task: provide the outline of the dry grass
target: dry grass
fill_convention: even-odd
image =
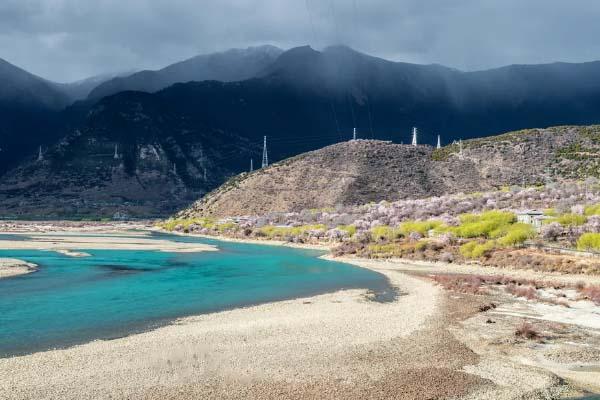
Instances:
[[[517,297],[522,297],[531,300],[538,299],[537,291],[534,287],[530,286],[521,286],[513,284],[510,284],[505,287],[505,291]]]
[[[539,333],[533,326],[533,325],[527,322],[524,322],[516,328],[515,332],[515,336],[531,340],[540,338],[540,334]]]
[[[569,255],[548,253],[530,249],[508,249],[506,250],[497,250],[491,253],[483,264],[500,268],[505,268],[509,267],[519,269],[531,269],[537,271],[582,274],[600,274],[600,260],[595,258]]]
[[[596,305],[600,305],[600,286],[586,286],[579,289],[578,287],[578,290],[582,299],[593,301]]]
[[[462,293],[480,295],[488,293],[484,286],[485,281],[481,276],[475,275],[435,275],[431,278],[446,290],[449,290]]]

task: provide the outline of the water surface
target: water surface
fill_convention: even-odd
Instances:
[[[384,276],[372,271],[341,263],[318,259],[321,252],[283,247],[224,242],[213,240],[165,235],[156,235],[162,239],[218,245],[219,252],[185,253],[169,253],[153,251],[101,250],[85,249],[92,257],[75,258],[48,251],[18,250],[2,250],[2,241],[13,238],[0,236],[0,257],[17,258],[40,265],[40,271],[31,274],[0,280],[0,357],[83,343],[95,339],[114,338],[157,326],[175,318],[273,301],[329,292],[346,288],[365,288],[384,292],[387,288],[387,282]]]

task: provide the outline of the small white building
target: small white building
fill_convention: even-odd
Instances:
[[[517,222],[522,223],[533,225],[536,230],[541,229],[543,222],[547,218],[542,211],[536,210],[525,210],[523,211],[517,212]]]

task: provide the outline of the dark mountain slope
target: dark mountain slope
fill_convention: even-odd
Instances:
[[[19,167],[6,174],[0,184],[0,211],[4,217],[70,218],[81,216],[95,216],[110,217],[119,212],[136,217],[162,216],[188,204],[219,184],[224,178],[240,170],[248,158],[247,152],[252,148],[245,139],[209,128],[200,123],[182,118],[157,98],[145,93],[128,92],[122,95],[106,98],[92,109],[83,128],[75,131],[44,153],[42,161],[33,155]]]
[[[50,143],[58,138],[55,132],[59,122],[57,112],[68,104],[69,100],[65,94],[55,88],[52,84],[5,61],[0,58],[0,150],[0,174],[10,165],[19,161],[23,155],[30,153],[39,145]]]
[[[96,99],[104,97],[120,92],[131,90],[142,91],[151,93],[160,90],[176,83],[194,81],[214,80],[221,81],[238,81],[251,78],[271,64],[283,51],[273,46],[261,46],[244,49],[233,49],[223,52],[198,56],[166,67],[157,71],[142,71],[129,76],[116,78],[101,84],[90,93],[89,98]]]

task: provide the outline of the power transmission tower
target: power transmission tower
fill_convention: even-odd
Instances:
[[[267,142],[267,136],[264,136],[263,150],[262,163],[262,168],[264,168],[268,166],[268,161]]]
[[[250,172],[253,172],[254,169],[253,164],[253,159],[251,159],[250,162]]]
[[[43,161],[43,159],[42,146],[39,146],[39,149],[37,161]]]
[[[353,140],[356,140],[357,139],[356,128],[353,128]]]
[[[115,144],[114,153],[113,159],[114,157],[114,159],[118,159],[119,158],[118,151],[118,144]]]
[[[439,149],[441,148],[441,140],[440,135],[437,135],[437,144],[436,148]]]
[[[417,132],[418,132],[416,127],[413,127],[412,138],[412,144],[413,146],[417,146]]]

